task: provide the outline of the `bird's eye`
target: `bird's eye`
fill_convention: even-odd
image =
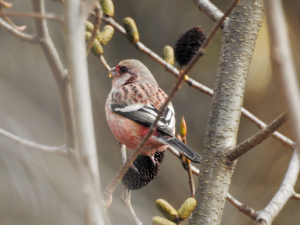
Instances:
[[[120,67],[120,72],[123,73],[128,72],[128,70],[125,66],[121,66],[123,67]]]

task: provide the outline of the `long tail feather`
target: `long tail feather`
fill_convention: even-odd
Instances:
[[[169,145],[177,150],[193,162],[198,163],[200,163],[202,158],[200,155],[190,148],[185,144],[181,141],[176,138],[177,137],[172,137],[172,138],[165,140]]]

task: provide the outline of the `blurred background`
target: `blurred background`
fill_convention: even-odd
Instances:
[[[22,224],[83,224],[83,209],[81,192],[74,169],[68,160],[59,156],[41,153],[15,144],[0,136],[0,225]],[[19,40],[0,27],[0,127],[19,136],[42,144],[54,146],[62,145],[64,140],[60,105],[56,86],[51,72],[40,47]],[[210,18],[200,11],[193,1],[145,1],[129,0],[125,1],[115,0],[115,20],[121,24],[124,17],[129,16],[135,20],[140,32],[140,41],[161,56],[164,45],[173,46],[181,34],[193,26],[200,25],[209,33],[214,25]],[[257,210],[262,209],[270,200],[279,187],[290,159],[292,151],[274,139],[270,138],[240,158],[233,176],[229,192],[241,202]],[[269,47],[266,21],[264,21],[258,38],[247,84],[244,107],[268,124],[284,111],[285,107],[278,83],[272,76],[269,57]],[[104,104],[111,87],[111,81],[105,69],[91,53],[88,57],[92,101],[102,188],[106,186],[121,167],[122,162],[118,143],[109,129],[105,116]],[[157,215],[161,215],[155,207],[154,201],[159,198],[165,199],[178,209],[185,199],[190,196],[187,173],[182,167],[180,161],[171,154],[167,152],[159,174],[146,188],[132,192],[132,204],[140,220],[145,224],[151,224],[151,219]],[[179,129],[180,119],[184,115],[187,121],[188,133],[187,137],[189,146],[201,154],[203,145],[211,98],[183,83],[181,91],[173,100],[177,121],[177,129]],[[113,39],[104,48],[106,60],[112,68],[121,60],[129,58],[139,59],[151,70],[162,89],[169,93],[175,81],[174,77],[154,61],[131,45],[123,35],[116,31]],[[212,88],[218,66],[221,38],[220,31],[208,48],[205,55],[192,70],[189,76],[205,85]],[[296,0],[287,0],[283,2],[289,26],[289,33],[298,74],[300,70],[299,58],[300,54],[300,2]],[[122,183],[116,190],[111,208],[107,211],[113,224],[134,224],[127,210],[123,205],[119,197],[123,189]],[[300,218],[299,212],[300,202],[292,199],[287,204],[272,224],[299,224]],[[252,220],[240,212],[227,202],[222,221],[222,225],[237,224],[253,224]],[[65,54],[62,25],[57,22],[49,21],[50,34],[65,65]],[[242,117],[239,132],[238,143],[257,132],[259,128]],[[11,1],[14,5],[10,11],[32,12],[31,1]],[[15,17],[11,19],[18,25],[27,25],[26,32],[33,34],[35,30],[33,19]],[[45,11],[61,15],[62,8],[59,2],[47,0]],[[224,11],[231,1],[215,0],[211,2]],[[291,138],[290,127],[287,123],[279,131]],[[300,182],[296,186],[296,191],[300,192]]]

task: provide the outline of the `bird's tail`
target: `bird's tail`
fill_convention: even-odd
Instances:
[[[193,162],[198,163],[200,163],[202,158],[200,155],[190,148],[185,144],[181,141],[175,137],[171,137],[170,139],[165,140],[169,145],[172,148],[174,148],[185,156]]]

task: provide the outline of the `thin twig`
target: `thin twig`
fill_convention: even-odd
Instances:
[[[136,45],[139,50],[143,52],[162,66],[169,72],[175,76],[176,77],[180,76],[179,75],[179,71],[173,66],[168,63],[155,53],[148,48],[142,43],[137,41]],[[203,85],[186,75],[184,79],[187,84],[192,87],[196,89],[209,96],[213,96],[213,90]],[[247,110],[244,108],[242,108],[242,115],[249,119],[250,121],[254,123],[261,129],[265,128],[267,125],[262,121]],[[285,145],[290,148],[294,148],[293,147],[295,143],[290,139],[280,133],[276,131],[272,134],[274,138],[281,142]],[[110,17],[103,17],[103,21],[112,26],[117,30],[124,35],[126,35],[125,29],[112,18]]]
[[[221,11],[213,4],[208,0],[194,0],[195,4],[197,4],[200,10],[202,11],[211,18],[214,22],[218,22],[223,16],[224,15],[222,11]],[[227,20],[228,21],[229,21],[227,18],[224,23],[225,26]]]
[[[225,19],[232,11],[237,4],[238,4],[239,0],[235,0],[231,5],[222,18],[217,24],[209,36],[205,41],[201,47],[191,61],[186,67],[179,75],[176,83],[168,97],[159,111],[157,116],[155,120],[150,127],[149,130],[143,139],[134,151],[132,155],[122,167],[118,173],[109,184],[106,188],[105,193],[106,197],[110,199],[116,187],[128,169],[132,164],[136,157],[139,155],[149,139],[156,130],[157,125],[160,118],[163,114],[170,101],[172,100],[180,88],[186,74],[188,73],[198,60],[204,53],[206,48],[222,24]]]
[[[228,201],[240,211],[251,218],[251,219],[255,220],[257,215],[257,212],[255,210],[248,206],[243,204],[243,203],[240,202],[228,193],[227,192],[227,196],[226,197]]]
[[[111,68],[108,64],[103,55],[100,55],[98,58],[98,59],[107,70],[109,71]]]
[[[300,194],[299,194],[295,192],[294,191],[292,198],[294,198],[298,200],[300,200]]]
[[[95,6],[95,10],[94,8],[95,14],[94,25],[94,29],[92,33],[91,37],[88,42],[86,46],[86,50],[87,54],[88,54],[95,40],[99,34],[100,33],[99,30],[101,22],[102,14],[102,10],[99,3],[98,2]]]
[[[25,30],[27,26],[23,25],[24,26],[18,26],[13,23],[10,19],[9,16],[8,18],[4,9],[4,7],[0,7],[0,13],[4,15],[0,16],[3,17],[7,22],[11,26],[19,31],[21,31],[21,32]]]
[[[295,66],[292,54],[291,47],[289,40],[289,36],[282,5],[281,1],[277,0],[269,0],[264,2],[266,6],[268,27],[269,31],[270,43],[271,58],[272,66],[273,73],[280,79],[278,83],[283,89],[284,95],[287,105],[289,113],[291,118],[291,122],[296,140],[297,146],[300,150],[300,93],[298,85],[297,75]]]
[[[66,157],[70,156],[69,155],[69,152],[66,146],[56,147],[48,146],[39,144],[20,137],[6,131],[2,129],[0,129],[0,136],[4,137],[22,146],[38,151],[46,153],[48,153],[60,155]]]
[[[121,199],[124,204],[129,211],[131,215],[134,220],[136,225],[142,225],[142,223],[138,218],[134,211],[134,210],[131,204],[131,190],[130,190],[126,188],[125,188],[122,193],[121,195]]]
[[[258,132],[254,135],[235,147],[232,151],[231,150],[227,156],[227,159],[231,162],[232,162],[256,146],[269,137],[271,134],[285,123],[287,119],[287,113],[285,112],[273,121],[266,127]]]
[[[126,147],[125,145],[119,142],[119,143],[121,150],[122,162],[123,164],[126,163],[127,160]]]
[[[270,225],[275,217],[276,217],[286,203],[290,198],[294,196],[294,186],[297,180],[299,173],[300,166],[299,165],[299,153],[298,149],[295,149],[284,178],[279,189],[276,193],[272,199],[264,209],[257,212],[256,225],[260,225],[265,224]]]
[[[40,43],[41,41],[41,39],[37,36],[26,34],[13,27],[6,22],[0,18],[0,26],[2,27],[9,32],[20,39],[24,41],[27,41],[31,43]]]
[[[19,17],[40,18],[38,19],[47,19],[55,21],[62,23],[63,21],[63,19],[59,16],[52,14],[47,13],[47,14],[32,13],[16,12],[0,12],[0,17],[4,16]]]

